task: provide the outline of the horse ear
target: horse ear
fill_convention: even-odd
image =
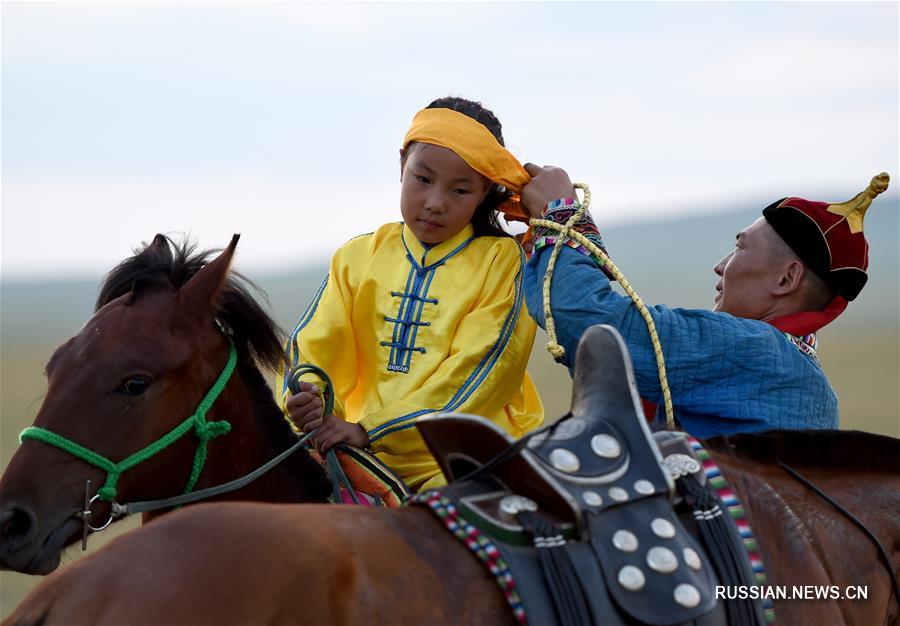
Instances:
[[[168,251],[170,239],[165,235],[157,233],[149,245],[146,246],[146,248],[159,250],[163,250]]]
[[[240,234],[235,234],[229,244],[221,254],[202,268],[184,285],[178,291],[179,309],[188,316],[205,316],[213,314],[216,308],[218,297],[226,282],[234,253]]]

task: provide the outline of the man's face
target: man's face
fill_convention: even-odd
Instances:
[[[751,319],[762,319],[771,306],[772,300],[772,290],[779,280],[780,260],[772,239],[778,236],[765,219],[761,217],[751,225],[739,233],[736,238],[735,249],[715,265],[714,271],[721,279],[717,282],[714,311],[728,312],[734,316]]]

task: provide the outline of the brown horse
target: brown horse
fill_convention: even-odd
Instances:
[[[495,584],[477,560],[424,509],[381,510],[359,507],[245,504],[201,504],[155,522],[110,543],[103,550],[48,577],[3,624],[7,626],[105,624],[217,625],[222,624],[513,624],[512,616]],[[900,621],[897,599],[892,597],[886,567],[872,543],[859,529],[773,463],[775,458],[796,467],[860,517],[890,551],[894,570],[900,566],[900,462],[898,440],[859,433],[825,432],[735,436],[706,442],[742,499],[759,542],[771,585],[833,585],[866,588],[868,599],[792,600],[775,602],[776,621],[784,625],[846,626],[896,626]]]
[[[218,485],[244,475],[297,440],[286,423],[258,366],[277,367],[284,357],[277,327],[248,291],[243,280],[228,271],[236,239],[218,259],[205,265],[208,254],[193,254],[190,245],[177,246],[160,234],[140,253],[117,266],[102,285],[94,315],[77,334],[57,349],[47,364],[48,390],[34,425],[117,462],[153,443],[193,414],[229,359],[229,338],[219,328],[228,328],[237,356],[235,371],[205,417],[205,422],[228,421],[231,431],[210,439],[208,457],[195,489]],[[81,537],[82,521],[74,516],[84,508],[85,482],[91,479],[94,492],[105,484],[105,471],[43,441],[26,439],[15,454],[0,481],[0,567],[31,574],[46,574],[58,566],[61,550]],[[194,429],[155,455],[123,472],[116,486],[118,503],[180,495],[189,479],[200,443]],[[324,473],[303,449],[252,484],[223,498],[280,502],[325,502],[330,491]],[[95,526],[109,515],[108,502],[98,501],[92,506]]]
[[[486,571],[430,512],[417,508],[387,511],[368,508],[219,503],[194,506],[154,522],[53,575],[39,586],[5,624],[107,624],[336,623],[407,624],[512,623],[511,614]],[[134,268],[112,275],[100,296],[100,309],[79,334],[58,350],[48,365],[49,391],[35,424],[118,460],[152,443],[192,413],[227,361],[228,339],[213,323],[217,318],[233,330],[240,366],[207,416],[207,422],[228,415],[233,431],[211,441],[209,460],[197,486],[225,482],[289,444],[291,437],[254,363],[274,365],[280,357],[280,344],[260,340],[259,317],[246,297],[237,296],[227,274],[234,243],[221,257],[197,271],[203,261],[170,254],[167,242],[157,239],[150,247],[172,263],[154,279],[135,279]],[[900,441],[861,433],[821,432],[739,436],[709,440],[710,450],[745,505],[772,585],[829,585],[866,587],[869,599],[775,600],[776,616],[780,624],[896,625],[900,616],[886,570],[900,568]],[[42,441],[26,440],[0,482],[4,565],[41,572],[56,566],[59,547],[77,539],[81,522],[71,515],[81,509],[84,480],[103,485],[104,472]],[[183,439],[121,476],[117,500],[166,497],[184,489],[195,445]],[[245,495],[279,500],[324,499],[328,489],[319,467],[301,452],[292,467],[279,472]],[[793,466],[862,519],[888,549],[891,564],[881,561],[873,543],[850,521],[786,473],[777,460]],[[282,431],[269,450],[253,432],[256,428]]]

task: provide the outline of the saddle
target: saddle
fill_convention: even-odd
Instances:
[[[584,333],[577,352],[571,413],[556,423],[516,442],[487,419],[459,413],[419,418],[416,426],[450,483],[439,491],[478,530],[491,538],[508,565],[529,622],[540,624],[668,625],[765,624],[763,609],[750,601],[735,609],[715,600],[716,585],[756,584],[736,529],[718,525],[718,542],[709,540],[696,520],[698,499],[707,517],[716,517],[702,468],[684,434],[660,433],[657,442],[644,421],[627,347],[618,332],[609,326],[593,326]],[[715,564],[714,559],[728,559],[727,567]]]

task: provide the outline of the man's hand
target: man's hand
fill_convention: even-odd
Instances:
[[[524,167],[532,179],[521,191],[521,202],[532,217],[540,218],[548,203],[554,200],[562,198],[576,198],[574,186],[567,173],[561,168],[550,166],[540,167],[528,162]]]
[[[369,446],[369,438],[367,432],[358,424],[349,422],[334,416],[325,416],[322,420],[322,424],[314,439],[314,444],[319,452],[324,453],[338,443],[344,443],[362,448]]]
[[[312,383],[300,382],[298,393],[289,397],[286,403],[289,415],[294,425],[304,432],[308,432],[321,425],[323,414],[323,403],[319,388]]]

